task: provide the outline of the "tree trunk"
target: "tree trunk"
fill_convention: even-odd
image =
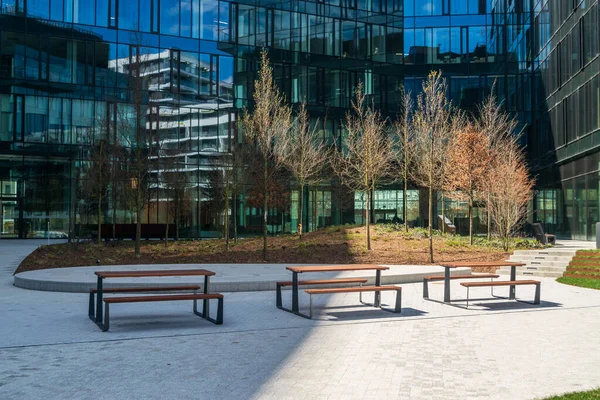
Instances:
[[[97,200],[98,204],[97,227],[97,244],[101,244],[102,239],[101,234],[101,228],[102,206],[102,191],[103,181],[102,176],[103,144],[104,143],[100,142],[99,169],[99,173],[98,178],[99,182],[98,185]],[[49,235],[49,231],[47,234]],[[49,213],[46,214],[49,215]]]
[[[267,225],[268,200],[268,160],[265,156],[264,163],[264,182],[263,193],[264,197],[263,202],[263,260],[267,262],[267,236],[268,232]]]
[[[469,207],[468,211],[469,217],[469,241],[470,245],[473,245],[473,202],[471,198],[469,201]]]
[[[403,214],[404,222],[405,232],[408,232],[408,228],[407,207],[407,186],[408,188],[407,179],[407,175],[405,172],[404,181],[403,204]]]
[[[313,232],[314,232],[318,229],[317,216],[318,212],[317,211],[317,198],[318,186],[315,186],[315,188],[313,194]]]
[[[180,240],[179,233],[179,229],[180,213],[179,206],[176,206],[174,218],[175,232],[175,240],[178,241]]]
[[[491,221],[490,202],[490,197],[488,192],[486,208],[487,220],[487,240],[490,241],[491,239]]]
[[[367,193],[366,210],[366,219],[365,217],[366,223],[366,228],[367,246],[367,250],[371,251],[371,247],[370,226],[370,203],[371,191],[367,189],[366,195]]]
[[[225,204],[224,227],[225,243],[225,247],[226,251],[230,251],[229,240],[229,194],[227,189],[226,191],[225,200]]]
[[[166,216],[166,220],[165,237],[165,241],[164,243],[166,247],[168,245],[169,231],[169,227],[170,223],[169,218],[169,210],[170,206],[168,201],[167,199]]]
[[[442,232],[445,233],[446,233],[445,212],[445,198],[443,190],[441,193],[441,207],[442,225]]]
[[[112,236],[113,240],[116,239],[116,208],[117,210],[116,201],[116,191],[114,187],[114,182],[113,184],[113,201],[112,220]],[[115,179],[114,176],[113,179]]]
[[[142,211],[143,211],[139,205],[138,206],[136,210],[136,228],[135,249],[135,256],[139,258],[140,257],[141,237],[141,221]],[[138,193],[138,201],[142,202],[141,201],[140,196]]]
[[[232,211],[233,211],[232,215],[233,219],[234,237],[234,243],[237,243],[237,194],[234,194],[233,198]]]
[[[430,184],[429,191],[429,211],[428,209],[429,217],[429,262],[432,263],[434,262],[433,255],[433,236],[432,238],[433,232],[432,226],[433,214],[433,188]]]
[[[298,215],[298,227],[299,239],[302,240],[302,234],[303,214],[303,202],[304,184],[300,185],[299,199],[298,206],[299,210]]]

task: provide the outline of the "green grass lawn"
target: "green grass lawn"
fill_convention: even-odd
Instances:
[[[549,397],[543,400],[585,400],[600,399],[600,388],[594,390],[583,392],[575,392],[557,396]]]
[[[573,278],[571,277],[561,277],[556,280],[560,283],[581,287],[595,289],[600,290],[600,279]]]

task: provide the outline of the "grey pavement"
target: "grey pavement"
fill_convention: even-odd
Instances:
[[[131,304],[116,305],[112,310],[111,331],[103,333],[87,318],[87,295],[79,293],[56,293],[24,290],[10,285],[12,272],[22,257],[37,244],[0,240],[0,399],[26,399],[43,397],[48,399],[113,398],[142,399],[311,399],[408,398],[457,399],[530,399],[568,391],[589,389],[600,386],[600,350],[597,344],[600,327],[600,292],[558,284],[550,279],[542,279],[542,305],[535,306],[502,300],[476,300],[467,311],[462,300],[454,306],[422,300],[422,284],[403,284],[403,313],[398,315],[359,305],[355,294],[315,297],[316,319],[307,320],[276,309],[274,305],[274,291],[225,293],[225,323],[219,327],[195,317],[185,303]],[[442,299],[442,284],[434,283],[429,286],[431,299]],[[465,289],[453,281],[452,296],[458,300],[465,298]],[[518,287],[516,296],[527,300],[532,298],[534,289]],[[489,289],[472,290],[472,297],[489,298]],[[383,293],[382,298],[387,305],[393,301],[393,294]],[[303,294],[301,304],[305,311],[309,299]],[[289,304],[289,291],[284,300]]]

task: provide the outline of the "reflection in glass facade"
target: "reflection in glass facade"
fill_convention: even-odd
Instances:
[[[598,140],[598,1],[468,0],[314,0],[308,1],[130,0],[0,0],[0,237],[37,237],[71,235],[97,222],[97,204],[80,194],[91,176],[86,172],[95,146],[102,141],[126,147],[135,146],[123,120],[139,114],[139,126],[160,144],[150,179],[150,196],[143,223],[167,223],[167,183],[181,175],[186,186],[186,210],[180,221],[181,237],[213,236],[219,228],[221,211],[210,199],[210,173],[241,140],[236,129],[236,116],[243,107],[250,107],[260,48],[268,48],[277,81],[291,103],[307,102],[311,117],[321,120],[329,144],[341,137],[344,118],[354,89],[360,81],[379,109],[391,119],[397,114],[401,88],[409,89],[416,96],[430,69],[441,69],[448,81],[450,99],[459,106],[471,111],[493,89],[506,109],[517,114],[527,133],[525,140],[541,184],[531,217],[543,221],[549,231],[590,239],[598,213],[598,154],[589,154]],[[298,196],[304,196],[303,226],[308,230],[331,224],[362,222],[365,207],[359,194],[344,193],[332,182],[324,182],[300,195],[290,183],[290,203],[286,210],[272,210],[270,232],[294,230],[298,220]],[[414,225],[426,224],[425,193],[413,187],[408,194],[408,215],[403,216],[402,190],[394,186],[377,192],[373,198],[374,220],[388,221],[407,220]],[[132,224],[136,218],[119,188],[108,188],[102,199],[103,223]],[[243,193],[235,202],[240,232],[253,232],[261,218]],[[461,208],[449,201],[445,207],[461,217]]]
[[[600,156],[598,150],[600,143],[600,57],[600,38],[598,28],[599,8],[598,1],[586,0],[537,0],[532,14],[534,35],[532,42],[535,83],[534,87],[532,122],[527,131],[527,143],[533,171],[537,175],[538,189],[532,209],[531,220],[542,222],[547,230],[566,237],[583,240],[593,240],[595,236],[595,223],[599,221],[599,186]]]

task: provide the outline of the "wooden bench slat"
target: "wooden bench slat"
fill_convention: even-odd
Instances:
[[[342,278],[340,279],[333,279],[311,280],[306,280],[298,281],[298,285],[310,285],[331,284],[335,284],[358,283],[367,283],[368,279],[360,278]],[[294,283],[291,281],[281,281],[276,284],[283,287],[290,286]]]
[[[223,295],[219,293],[212,293],[208,294],[192,294],[170,295],[148,296],[115,297],[105,298],[104,301],[106,303],[122,303],[143,302],[166,301],[191,300],[218,299],[222,299]]]
[[[525,285],[529,285],[540,284],[540,281],[530,280],[519,280],[517,281],[505,281],[483,282],[462,282],[461,285],[465,287],[481,287],[496,286]]]
[[[198,290],[202,287],[198,285],[188,285],[184,286],[171,286],[155,287],[157,286],[149,287],[134,287],[104,288],[102,293],[115,293],[142,292],[165,291],[175,291],[194,290]],[[97,289],[95,288],[90,289],[90,293],[97,293]]]
[[[100,277],[105,278],[115,278],[138,277],[152,277],[175,276],[214,276],[215,272],[203,269],[184,269],[180,270],[141,270],[119,271],[96,271],[95,274]]]
[[[500,276],[501,275],[493,274],[479,274],[477,275],[458,275],[450,276],[450,280],[457,279],[465,279],[486,278],[499,278]],[[427,276],[423,278],[426,280],[443,280],[446,278],[442,275],[436,275],[434,276]]]
[[[400,291],[403,289],[398,286],[364,286],[360,287],[338,288],[311,289],[306,289],[305,292],[309,294],[317,294],[340,293],[352,293],[357,292],[380,291]]]

